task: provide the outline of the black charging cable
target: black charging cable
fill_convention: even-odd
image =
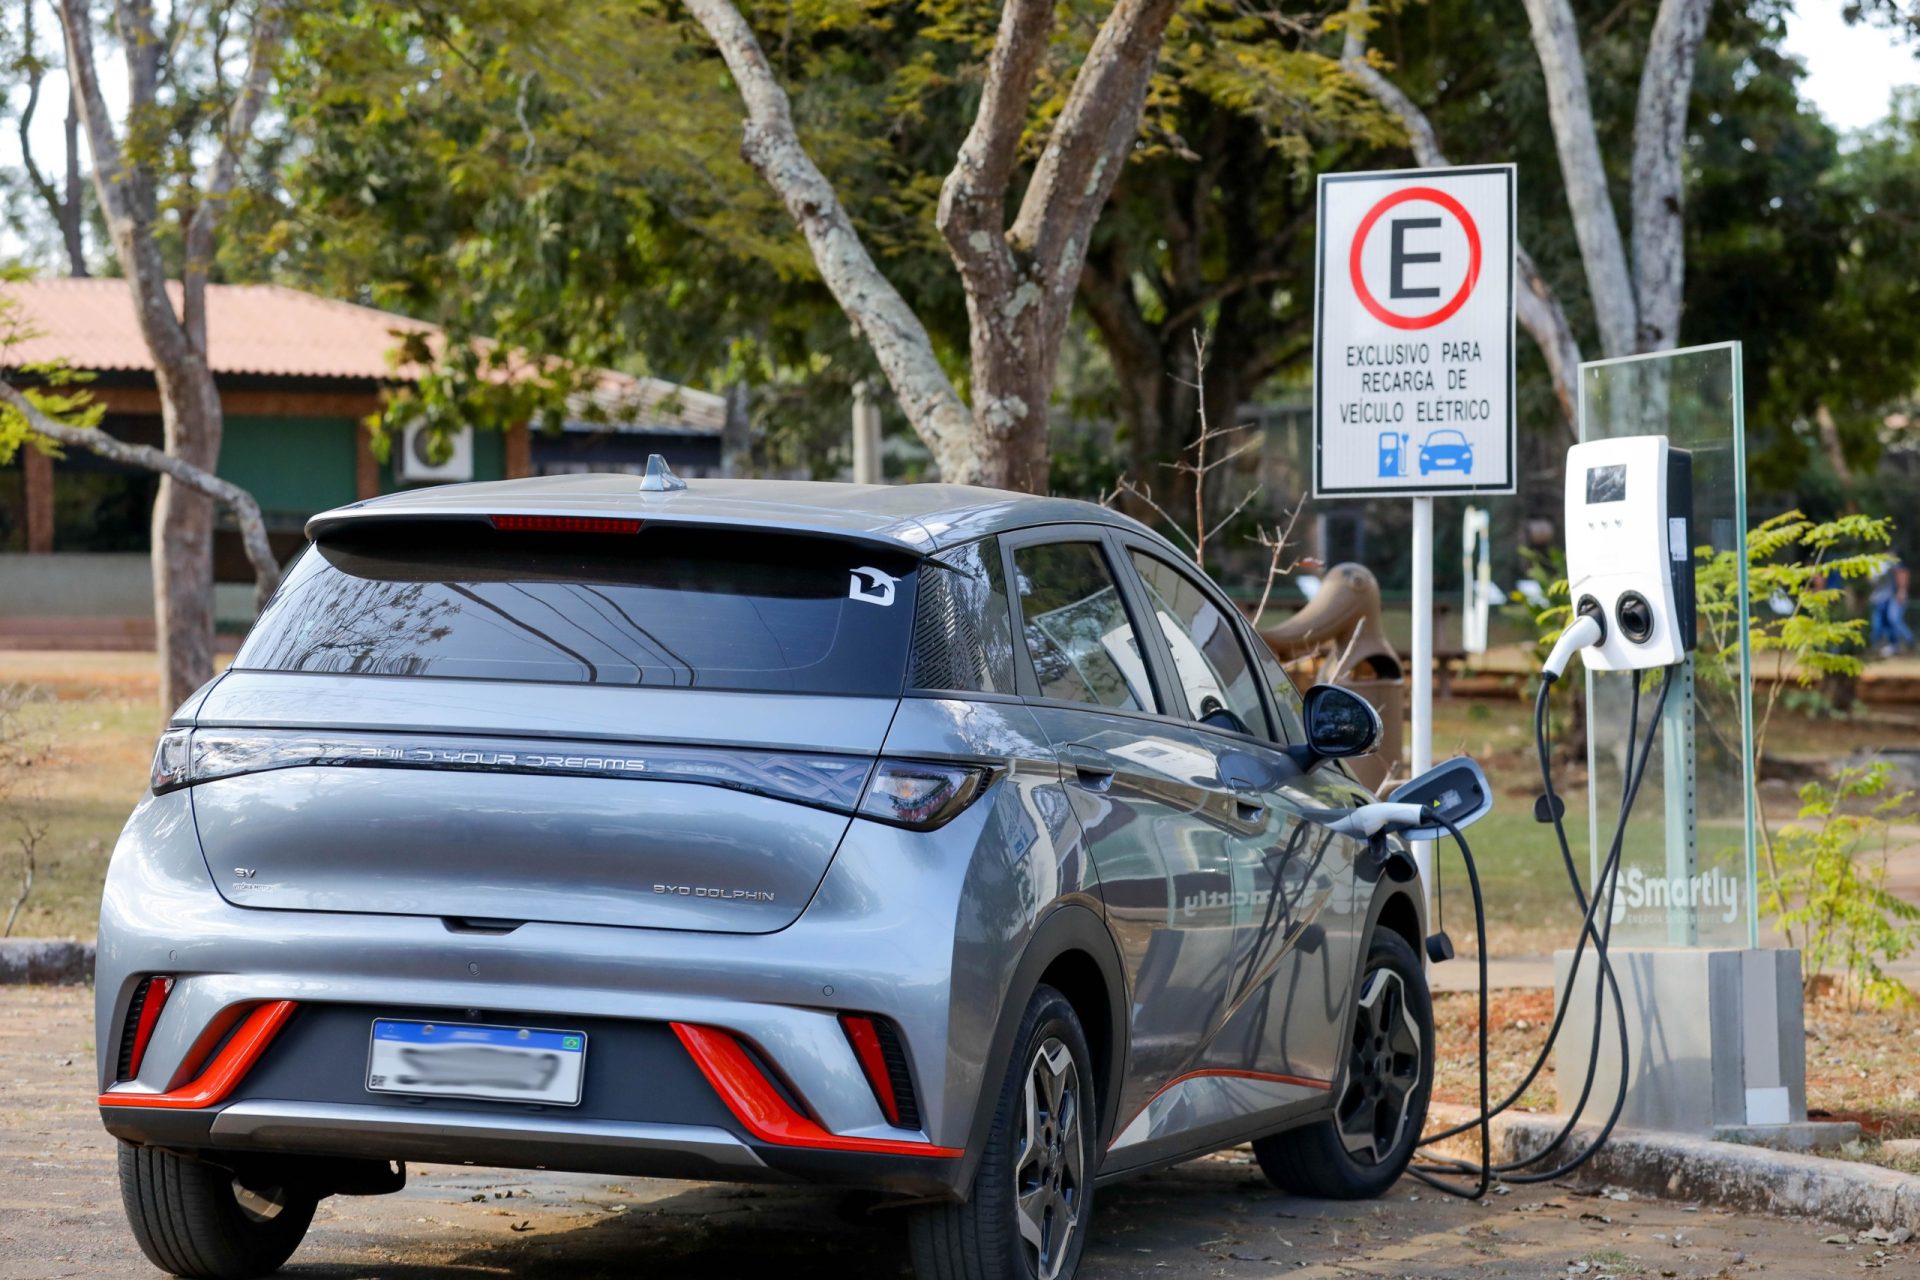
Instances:
[[[1481,1132],[1479,1167],[1455,1159],[1409,1168],[1409,1174],[1437,1190],[1475,1200],[1485,1195],[1495,1174],[1504,1182],[1527,1184],[1551,1181],[1576,1170],[1590,1159],[1610,1136],[1624,1110],[1628,1075],[1624,1060],[1629,1040],[1624,1002],[1607,952],[1613,913],[1596,930],[1595,917],[1603,903],[1610,903],[1623,849],[1626,827],[1653,751],[1654,733],[1672,687],[1675,668],[1667,667],[1644,744],[1639,741],[1639,675],[1635,675],[1629,721],[1626,780],[1613,838],[1589,896],[1581,882],[1564,829],[1564,808],[1553,789],[1546,709],[1553,678],[1545,677],[1536,700],[1535,735],[1544,788],[1543,805],[1552,825],[1583,921],[1569,970],[1567,990],[1573,990],[1588,941],[1593,941],[1597,968],[1595,1019],[1581,1096],[1559,1131],[1545,1147],[1525,1158],[1497,1165],[1491,1162],[1490,1120],[1514,1105],[1542,1070],[1563,1026],[1567,1005],[1563,1002],[1533,1063],[1523,1079],[1497,1106],[1490,1106],[1487,1058],[1489,1028],[1484,904],[1470,847],[1455,823],[1435,814],[1451,835],[1467,869],[1474,900],[1479,974],[1479,1113],[1475,1118],[1421,1139],[1423,1148],[1476,1128]],[[1613,1105],[1600,1133],[1576,1155],[1552,1168],[1528,1170],[1561,1149],[1582,1119],[1597,1073],[1604,1014],[1603,994],[1611,994],[1623,1061]],[[1460,1187],[1436,1175],[1478,1175],[1474,1187]]]

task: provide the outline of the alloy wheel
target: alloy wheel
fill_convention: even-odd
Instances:
[[[1399,1144],[1410,1116],[1410,1105],[1422,1075],[1422,1036],[1408,1001],[1405,982],[1397,972],[1382,967],[1369,974],[1362,989],[1348,1061],[1347,1082],[1336,1113],[1340,1137],[1348,1152],[1365,1163],[1382,1163]]]
[[[246,1187],[236,1178],[230,1183],[237,1204],[248,1220],[258,1223],[270,1222],[279,1216],[287,1206],[287,1195],[283,1188],[276,1186],[262,1191]]]
[[[1086,1144],[1080,1116],[1081,1086],[1073,1056],[1062,1039],[1048,1038],[1035,1052],[1024,1081],[1014,1167],[1014,1184],[1019,1231],[1034,1275],[1040,1280],[1057,1280],[1068,1256],[1079,1224],[1086,1175]]]

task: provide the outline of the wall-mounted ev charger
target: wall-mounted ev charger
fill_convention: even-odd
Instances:
[[[1692,454],[1671,446],[1665,435],[1645,435],[1582,442],[1569,449],[1566,462],[1565,520],[1568,579],[1576,616],[1594,616],[1602,632],[1599,642],[1584,649],[1583,660],[1590,670],[1623,670],[1665,667],[1681,661],[1695,646],[1694,569],[1692,551]]]

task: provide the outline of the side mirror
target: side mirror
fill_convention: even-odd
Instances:
[[[1303,719],[1307,741],[1303,752],[1311,758],[1302,762],[1305,768],[1321,760],[1345,758],[1366,754],[1374,749],[1383,733],[1379,715],[1369,703],[1350,690],[1329,684],[1312,686],[1303,699]]]
[[[1477,763],[1467,757],[1457,757],[1433,767],[1424,774],[1400,786],[1388,798],[1388,802],[1418,805],[1422,811],[1443,815],[1457,827],[1463,828],[1488,813],[1493,806],[1493,794],[1485,774]],[[1447,834],[1446,828],[1436,821],[1402,831],[1408,839],[1435,839]]]

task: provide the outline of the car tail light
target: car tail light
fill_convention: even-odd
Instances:
[[[603,534],[636,534],[643,528],[644,520],[626,518],[516,515],[499,514],[488,517],[494,529],[506,532],[541,532]]]
[[[871,766],[864,756],[642,744],[385,733],[354,731],[323,735],[308,730],[201,729],[169,731],[156,751],[150,782],[155,794],[226,778],[296,767],[423,769],[683,782],[723,787],[846,813],[858,808]]]
[[[920,1123],[911,1077],[897,1030],[890,1021],[863,1015],[848,1014],[841,1017],[842,1026],[880,1106],[889,1123],[902,1128],[919,1129]]]
[[[192,779],[191,761],[192,729],[172,729],[163,734],[156,748],[150,771],[151,790],[157,795],[187,785]]]
[[[860,815],[915,830],[930,830],[940,827],[964,810],[986,789],[993,772],[984,766],[893,760],[882,760],[875,768],[859,807]]]
[[[130,1080],[137,1077],[147,1047],[175,980],[167,976],[150,976],[140,982],[129,1005],[120,1047],[117,1079]]]

